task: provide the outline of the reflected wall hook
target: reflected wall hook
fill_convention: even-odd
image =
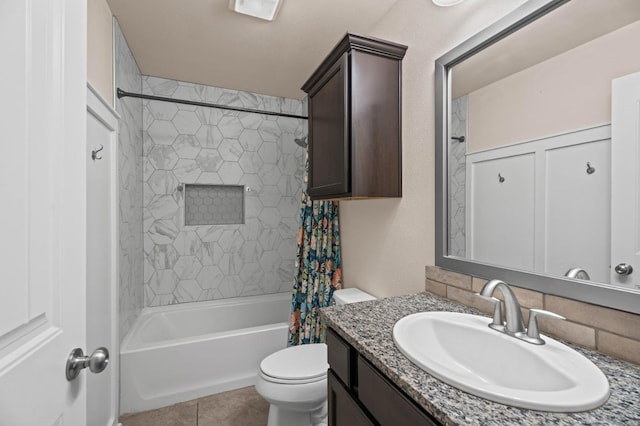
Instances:
[[[586,170],[587,174],[592,174],[597,170],[592,166],[590,164],[590,162],[587,162],[587,168]]]
[[[501,184],[502,183],[505,181],[505,178],[501,176],[500,172],[498,175],[498,180]]]
[[[91,155],[92,160],[100,160],[103,158],[96,155],[104,149],[104,148],[102,144],[101,144],[99,149],[92,150]]]

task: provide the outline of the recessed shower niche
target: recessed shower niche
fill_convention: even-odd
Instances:
[[[184,198],[184,206],[185,216],[184,224],[187,226],[210,225],[220,225],[245,224],[244,205],[244,199],[245,187],[241,185],[218,185],[186,184],[183,186]]]

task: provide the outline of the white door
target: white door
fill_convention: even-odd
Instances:
[[[116,246],[117,226],[115,221],[116,189],[116,160],[115,156],[118,115],[89,85],[87,92],[87,131],[86,150],[87,172],[87,302],[87,336],[86,349],[92,351],[99,347],[105,346],[111,354],[109,364],[105,370],[99,374],[87,374],[87,424],[93,426],[104,426],[116,424],[118,411],[118,364],[119,342],[117,324]]]
[[[636,73],[613,80],[612,93],[612,156],[612,205],[611,284],[640,289],[640,125],[640,73]]]
[[[86,405],[85,374],[70,383],[65,376],[66,359],[73,347],[85,347],[86,210],[85,112],[86,104],[86,0],[1,0],[0,5],[0,57],[2,61],[2,77],[0,81],[0,192],[3,233],[0,244],[0,424],[15,426],[86,425]]]

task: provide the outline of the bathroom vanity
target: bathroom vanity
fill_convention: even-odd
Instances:
[[[334,331],[330,328],[327,332],[328,358],[331,368],[328,374],[328,383],[329,425],[371,425],[378,424],[428,426],[441,424],[419,406],[404,395],[402,391]],[[375,423],[369,419],[375,419]]]
[[[600,368],[609,380],[611,393],[609,399],[603,406],[590,411],[574,413],[555,413],[523,409],[500,404],[463,392],[433,377],[415,365],[398,350],[393,341],[392,328],[399,319],[416,312],[443,311],[483,315],[478,311],[426,292],[416,294],[348,305],[323,308],[322,314],[328,324],[327,341],[329,352],[329,424],[334,426],[359,425],[410,425],[551,424],[567,425],[574,424],[640,424],[640,407],[635,401],[640,392],[640,366],[570,344],[566,344],[585,356]]]

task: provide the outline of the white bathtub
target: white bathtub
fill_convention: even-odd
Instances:
[[[291,298],[290,293],[245,297],[150,308],[144,309],[121,345],[121,414],[153,409],[224,391],[235,389],[254,384],[260,361],[266,356],[286,346]]]

